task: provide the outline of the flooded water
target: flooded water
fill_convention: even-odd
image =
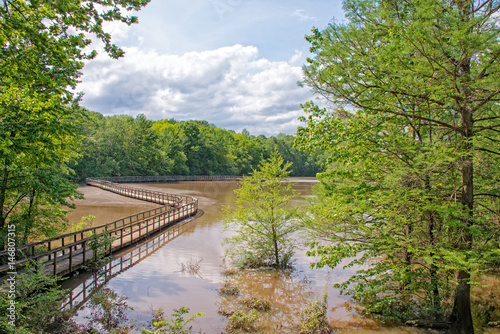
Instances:
[[[348,297],[342,296],[332,286],[347,279],[354,271],[338,269],[309,269],[310,258],[305,255],[306,247],[298,241],[295,259],[295,269],[290,271],[260,270],[245,270],[232,275],[225,275],[223,240],[224,235],[219,213],[222,207],[233,204],[236,182],[218,182],[186,182],[159,184],[134,184],[133,186],[172,193],[190,195],[198,198],[202,216],[189,222],[179,225],[152,238],[140,246],[114,255],[113,261],[98,273],[84,273],[64,281],[63,286],[72,290],[73,305],[82,304],[75,319],[84,324],[92,311],[87,301],[95,291],[109,289],[126,298],[128,304],[134,309],[127,312],[127,317],[134,320],[135,327],[149,326],[153,309],[163,308],[168,319],[172,310],[182,306],[190,308],[192,312],[205,312],[193,323],[193,332],[214,333],[223,333],[226,317],[221,314],[238,308],[245,297],[263,297],[271,302],[271,310],[258,319],[258,327],[262,333],[298,333],[296,324],[301,310],[309,303],[321,298],[326,289],[328,296],[328,319],[335,333],[345,334],[350,333],[406,333],[419,334],[436,332],[404,327],[385,327],[356,313],[356,309]],[[95,215],[95,224],[100,224],[156,206],[150,203],[129,199],[92,187],[81,187],[81,191],[87,199],[77,202],[77,207],[70,217],[71,223],[78,223],[82,216]],[[312,179],[296,179],[296,189],[304,196],[311,196]],[[230,284],[239,288],[240,296],[221,295],[218,290],[222,284]]]

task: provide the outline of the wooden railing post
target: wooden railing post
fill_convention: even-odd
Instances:
[[[53,266],[53,276],[56,276],[57,272],[57,252],[54,253]]]
[[[85,265],[86,259],[86,241],[84,241],[82,245],[83,253],[83,260],[82,264]]]
[[[69,250],[69,272],[72,272],[72,268],[74,267],[72,265],[73,261],[72,263],[73,257],[73,250],[72,252],[73,247],[70,247]]]

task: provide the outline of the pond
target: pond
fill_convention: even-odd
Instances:
[[[227,276],[223,257],[224,251],[222,244],[224,236],[220,213],[221,207],[233,204],[235,199],[233,192],[237,186],[236,182],[221,181],[201,182],[197,181],[159,184],[133,184],[132,186],[197,197],[203,214],[197,218],[156,235],[141,245],[113,255],[113,260],[104,269],[97,273],[84,272],[64,281],[62,286],[71,290],[73,305],[81,304],[74,321],[85,323],[92,312],[88,299],[94,291],[112,291],[126,299],[127,304],[134,309],[127,311],[127,318],[133,319],[136,327],[148,326],[154,309],[163,308],[168,319],[172,310],[182,306],[190,308],[191,312],[205,312],[193,322],[193,333],[223,333],[227,318],[220,314],[236,309],[243,298],[251,296],[267,299],[271,304],[271,310],[263,314],[257,323],[262,333],[298,333],[296,324],[300,316],[300,312],[309,303],[321,298],[325,290],[328,295],[328,319],[335,332],[343,334],[352,333],[409,333],[420,334],[437,332],[406,327],[387,327],[358,314],[356,304],[333,288],[334,284],[344,281],[353,273],[353,269],[335,268],[311,269],[309,264],[312,260],[305,255],[307,248],[302,240],[297,241],[294,269],[289,271],[263,270],[246,270]],[[154,204],[126,198],[97,188],[83,186],[78,190],[85,195],[85,199],[76,201],[76,208],[69,218],[72,224],[78,223],[82,216],[95,215],[94,225],[101,224],[144,210],[154,208]],[[312,178],[295,178],[296,188],[304,198],[311,195],[311,189],[316,180]],[[228,296],[219,293],[219,289],[225,283],[238,287],[240,296]],[[306,202],[302,198],[296,205]]]

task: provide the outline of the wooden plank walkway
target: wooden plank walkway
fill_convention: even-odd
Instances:
[[[94,186],[126,196],[151,202],[161,204],[160,207],[142,212],[99,226],[78,231],[16,248],[16,268],[20,268],[28,262],[33,261],[38,262],[40,266],[45,266],[45,270],[52,275],[64,276],[82,267],[95,257],[90,245],[93,235],[102,235],[106,233],[115,239],[108,249],[104,250],[105,255],[133,244],[159,231],[196,214],[198,210],[198,201],[195,197],[169,194],[121,185],[104,180],[87,179],[87,184]],[[0,263],[4,263],[0,268],[0,275],[5,275],[9,271],[9,251],[2,251],[0,255]]]

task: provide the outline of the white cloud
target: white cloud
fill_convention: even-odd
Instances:
[[[131,29],[131,27],[124,23],[120,21],[104,21],[103,24],[103,30],[108,33],[111,34],[113,42],[117,42],[125,40],[128,36],[129,32]]]
[[[290,63],[288,64],[295,64],[302,60],[303,54],[301,51],[296,49],[294,55],[292,56],[288,62]]]
[[[314,16],[309,15],[307,11],[303,9],[298,9],[293,12],[292,16],[297,18],[301,21],[311,21],[316,20],[318,19]]]
[[[258,48],[250,46],[235,45],[202,52],[189,52],[182,55],[162,54],[133,47],[124,49],[126,53],[125,57],[117,61],[103,55],[88,63],[84,69],[83,82],[77,87],[85,93],[82,104],[92,110],[107,114],[145,114],[151,119],[173,118],[178,120],[201,119],[225,128],[240,131],[245,128],[253,134],[273,135],[280,132],[294,133],[298,124],[297,117],[302,114],[299,105],[312,97],[308,89],[298,87],[296,83],[302,79],[301,68],[284,61],[274,62],[259,57]]]

